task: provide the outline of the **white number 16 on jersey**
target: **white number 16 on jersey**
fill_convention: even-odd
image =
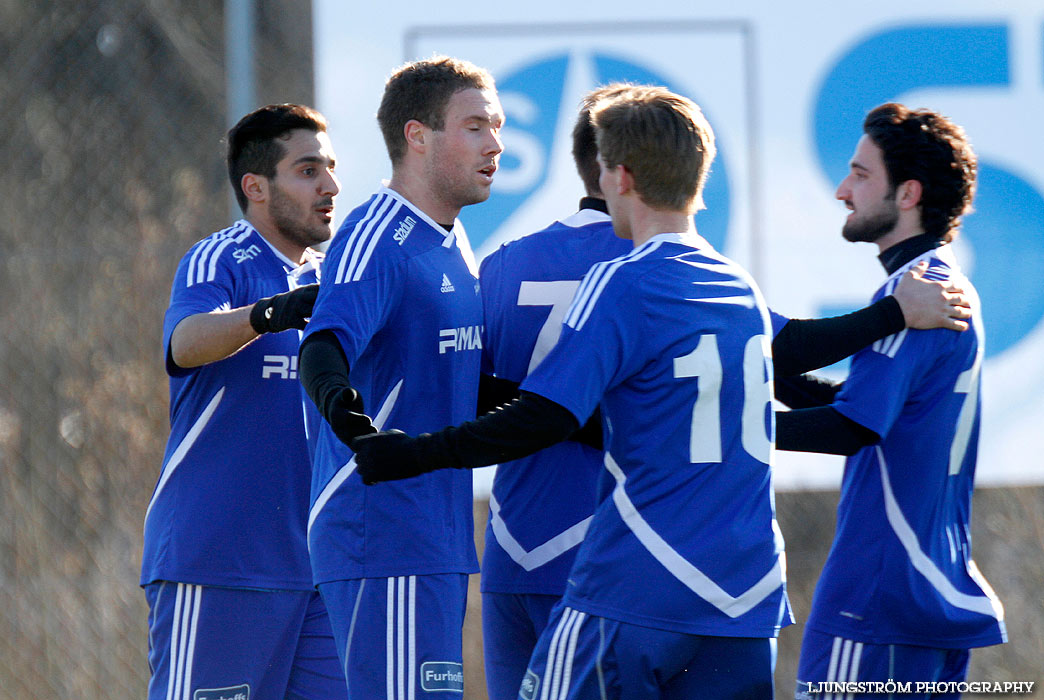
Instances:
[[[720,394],[723,372],[716,334],[701,336],[696,348],[685,356],[674,359],[674,378],[699,378],[699,395],[693,407],[690,436],[690,463],[716,463],[722,461]],[[772,375],[767,371],[768,339],[763,334],[750,337],[745,347],[743,367],[744,381],[744,401],[741,422],[742,446],[748,454],[766,465],[770,463],[772,447],[765,420],[766,407],[770,406],[772,394],[767,377]]]

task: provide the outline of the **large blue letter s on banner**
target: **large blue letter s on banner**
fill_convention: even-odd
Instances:
[[[831,182],[839,182],[847,173],[847,162],[861,133],[862,121],[868,111],[882,102],[900,100],[905,92],[932,87],[1010,86],[1008,28],[1001,24],[974,25],[923,25],[884,30],[853,46],[826,76],[817,96],[813,116],[814,139],[820,164]],[[1044,317],[1044,298],[1039,289],[1040,270],[1044,269],[1044,199],[1039,191],[1020,176],[980,158],[975,212],[965,219],[962,235],[974,250],[973,280],[982,298],[987,332],[987,355],[996,355],[1017,343]]]
[[[682,95],[686,92],[652,69],[608,52],[593,50],[576,54],[566,51],[549,55],[542,55],[506,74],[497,76],[498,89],[507,115],[503,136],[505,149],[491,196],[482,206],[469,208],[465,215],[471,244],[478,250],[522,206],[547,183],[552,149],[570,150],[572,143],[554,143],[556,125],[562,110],[568,110],[568,122],[574,121],[580,95],[564,96],[564,82],[572,60],[590,61],[589,71],[595,82],[586,89],[619,81],[667,86]],[[708,208],[697,214],[696,222],[702,236],[721,251],[725,249],[731,206],[727,149],[719,142],[719,152],[704,197]],[[549,224],[552,216],[564,216],[569,210],[547,212]],[[714,105],[704,105],[704,111],[712,122]]]

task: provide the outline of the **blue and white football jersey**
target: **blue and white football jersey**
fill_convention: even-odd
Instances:
[[[324,330],[335,333],[349,363],[351,385],[361,394],[367,413],[379,429],[398,429],[416,436],[475,418],[481,351],[482,310],[470,247],[459,221],[449,233],[395,192],[383,186],[372,198],[349,214],[331,245],[323,269],[323,283],[305,336]],[[477,572],[474,543],[472,476],[468,470],[441,470],[408,480],[364,486],[356,473],[353,454],[322,421],[314,454],[309,541],[315,583],[358,578]]]
[[[984,353],[982,320],[971,282],[961,274],[949,245],[925,253],[895,272],[874,297],[889,294],[905,271],[922,260],[929,260],[928,279],[955,279],[973,298],[972,329],[966,332],[905,330],[872,345],[853,356],[851,371],[833,406],[838,412],[881,435],[881,441],[846,459],[834,542],[816,589],[808,627],[824,633],[876,644],[901,644],[948,648],[966,648],[1001,643],[1006,637],[1002,606],[972,560],[970,549],[970,514],[980,421],[980,373]]]
[[[142,585],[161,580],[207,585],[295,590],[312,589],[305,534],[311,473],[304,426],[306,413],[316,414],[297,380],[297,351],[301,335],[296,331],[265,334],[226,359],[191,369],[178,368],[170,361],[169,344],[175,326],[190,315],[250,305],[262,298],[316,281],[316,257],[299,266],[275,250],[247,221],[241,221],[200,241],[185,254],[177,270],[164,323],[163,345],[170,382],[170,432],[161,472],[145,518]]]
[[[584,209],[545,229],[504,245],[484,259],[480,271],[484,316],[483,371],[520,383],[557,342],[563,318],[584,275],[593,264],[624,255],[632,249],[631,241],[616,237],[608,215],[595,209]],[[602,452],[576,442],[565,441],[525,458],[500,466],[494,478],[483,558],[481,586],[483,592],[562,594],[575,554],[596,506],[597,478],[602,470]]]
[[[771,470],[773,435],[769,316],[755,284],[743,270],[719,254],[697,235],[660,234],[621,258],[597,264],[586,275],[566,315],[559,342],[521,387],[565,406],[582,424],[601,403],[606,445],[599,503],[570,574],[563,604],[583,612],[653,628],[698,635],[771,637],[792,620],[785,592],[783,543],[774,515]]]

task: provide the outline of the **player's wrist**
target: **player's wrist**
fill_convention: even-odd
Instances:
[[[311,284],[269,297],[258,300],[251,309],[250,322],[253,329],[260,334],[280,332],[291,329],[304,329],[307,319],[311,314],[318,292],[318,284]]]
[[[432,462],[422,458],[422,446],[425,439],[432,437],[426,434],[415,438],[397,430],[390,431],[361,436],[353,440],[350,445],[356,455],[357,467],[364,484],[371,485],[382,482],[412,478],[433,471],[438,467]]]
[[[378,432],[367,415],[351,410],[342,406],[338,406],[331,413],[328,420],[333,431],[339,440],[350,447],[357,438]]]
[[[267,297],[259,300],[252,306],[249,316],[249,321],[252,328],[258,335],[262,335],[271,331],[270,322],[273,312],[272,302],[274,301],[274,297]]]

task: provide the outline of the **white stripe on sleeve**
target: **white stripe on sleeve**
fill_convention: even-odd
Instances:
[[[572,308],[567,313],[565,323],[576,330],[580,330],[589,318],[598,299],[611,278],[622,265],[638,260],[650,254],[660,247],[661,241],[655,241],[617,260],[600,264],[600,269],[593,275],[589,273],[590,281],[586,277],[578,292]]]
[[[381,218],[379,213],[374,217],[374,212],[383,206],[386,208],[388,201],[386,197],[378,196],[373,201],[363,218],[359,220],[349,237],[334,277],[334,283],[341,283],[345,281],[345,271],[349,264],[353,247],[357,246],[360,236],[365,237],[365,230]]]

